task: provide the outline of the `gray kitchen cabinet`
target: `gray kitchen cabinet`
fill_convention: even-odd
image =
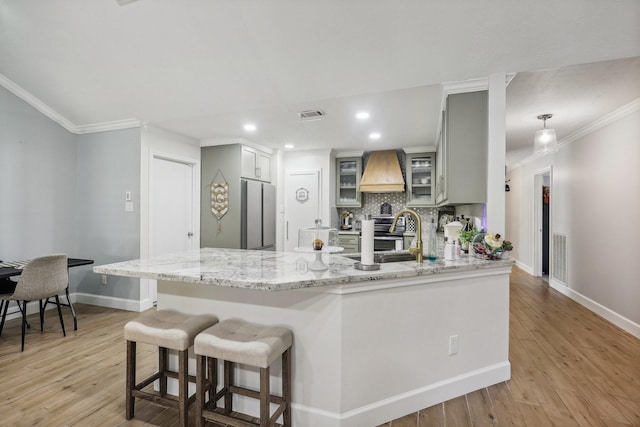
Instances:
[[[362,159],[359,157],[336,158],[337,165],[336,170],[336,183],[337,187],[336,192],[336,207],[361,207],[361,194],[359,190],[360,180],[362,173]]]
[[[360,239],[359,234],[349,233],[343,233],[339,232],[339,246],[344,248],[343,253],[360,253]]]
[[[442,135],[438,144],[439,151],[437,156],[442,156],[441,170],[438,171],[436,200],[439,205],[482,203],[486,202],[487,163],[488,141],[487,136],[488,118],[487,91],[482,91],[452,94],[447,97]]]
[[[407,187],[406,200],[407,206],[414,207],[426,207],[435,205],[435,178],[435,153],[410,153],[406,155],[406,189]]]
[[[242,146],[241,163],[241,177],[249,179],[258,180],[266,182],[271,182],[271,158],[270,154],[263,152],[252,147]]]

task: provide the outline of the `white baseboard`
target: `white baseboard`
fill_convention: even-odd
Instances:
[[[534,275],[533,268],[529,266],[524,264],[520,261],[516,259],[515,262],[516,266],[524,271],[529,274],[533,276]]]
[[[352,427],[380,425],[392,419],[396,419],[406,415],[479,389],[510,379],[511,375],[510,363],[506,361],[489,367],[474,371],[395,396],[340,414],[292,403],[292,425],[334,427]]]
[[[114,297],[82,293],[73,293],[71,296],[72,301],[80,303],[112,308],[137,312],[141,312],[153,306],[153,302],[149,300],[140,301]]]
[[[637,338],[640,339],[640,325],[615,312],[593,300],[571,289],[567,286],[557,280],[551,279],[549,283],[552,288],[582,305]]]

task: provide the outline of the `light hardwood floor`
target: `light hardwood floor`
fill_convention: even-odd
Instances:
[[[515,268],[511,280],[510,359],[512,367],[512,379],[386,423],[384,427],[467,426],[640,426],[640,341],[548,287],[546,283]],[[137,313],[77,304],[79,331],[68,330],[68,337],[63,338],[55,311],[47,311],[44,333],[39,331],[37,316],[29,317],[33,327],[27,334],[24,354],[20,352],[20,321],[8,321],[0,339],[0,426],[176,426],[176,412],[142,401],[136,403],[136,419],[129,421],[124,420],[124,372],[125,346],[122,335],[122,326]],[[155,365],[156,353],[152,347],[140,345],[138,351],[141,364],[140,375],[150,372]],[[68,310],[64,309],[66,326],[72,330],[72,322]]]

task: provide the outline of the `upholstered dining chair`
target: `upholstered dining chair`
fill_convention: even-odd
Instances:
[[[25,331],[27,325],[26,312],[26,306],[29,301],[42,300],[54,297],[58,302],[58,295],[65,290],[68,284],[67,254],[55,254],[32,259],[24,268],[22,273],[19,277],[14,292],[10,294],[0,295],[0,299],[5,302],[0,325],[0,333],[1,335],[10,301],[16,301],[22,313],[22,331],[21,350],[24,351]],[[56,304],[64,337],[66,335],[60,304]],[[43,326],[44,310],[40,303],[40,322]]]

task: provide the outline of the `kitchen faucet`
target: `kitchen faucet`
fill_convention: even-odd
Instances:
[[[401,209],[395,216],[392,224],[389,230],[392,234],[395,230],[396,224],[399,217],[403,214],[409,214],[413,215],[416,219],[416,248],[409,248],[409,253],[416,256],[417,263],[422,264],[423,260],[423,252],[422,229],[421,220],[419,214],[415,211],[411,209]]]

